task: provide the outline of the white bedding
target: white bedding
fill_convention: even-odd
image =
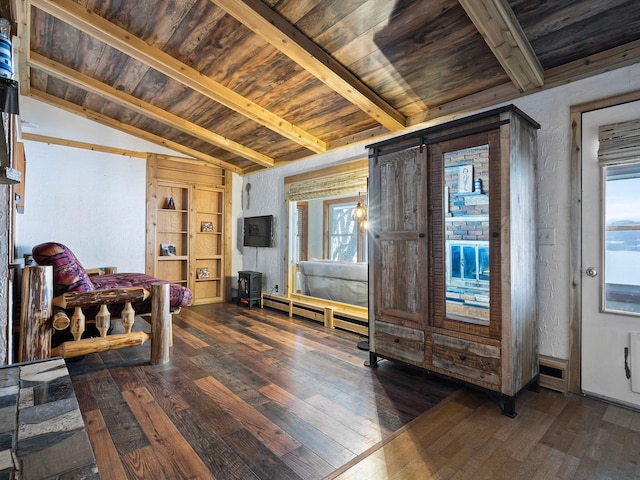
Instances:
[[[300,285],[303,294],[315,297],[361,306],[368,306],[368,263],[354,263],[338,262],[327,260],[300,261]]]

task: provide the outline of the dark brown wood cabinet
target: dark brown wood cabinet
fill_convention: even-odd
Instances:
[[[370,281],[373,286],[369,322],[370,364],[375,365],[380,357],[415,365],[501,394],[503,413],[515,417],[515,397],[526,386],[536,381],[538,373],[538,353],[536,287],[536,224],[535,169],[537,123],[512,105],[375,144],[369,147],[370,172],[369,189],[369,243]]]

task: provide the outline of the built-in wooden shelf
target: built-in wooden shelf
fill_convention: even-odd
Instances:
[[[147,273],[162,279],[185,285],[193,291],[192,305],[219,302],[229,299],[230,289],[224,287],[229,280],[230,256],[229,220],[227,216],[230,211],[230,202],[225,201],[230,187],[230,175],[219,167],[179,164],[176,160],[158,155],[151,155],[147,163],[148,184],[147,197],[147,256],[146,269]],[[162,255],[161,244],[175,245],[176,256]],[[164,208],[170,204],[175,205],[175,209]]]

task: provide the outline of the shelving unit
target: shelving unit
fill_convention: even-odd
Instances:
[[[190,189],[188,185],[183,185],[163,183],[159,183],[157,188],[156,207],[157,214],[156,247],[156,260],[155,275],[159,278],[188,286],[189,262],[189,206]],[[167,254],[167,250],[163,252],[162,246],[174,245],[176,254]],[[170,198],[175,208],[169,208]]]
[[[224,193],[222,189],[197,186],[194,189],[194,202],[195,214],[193,231],[196,233],[193,248],[193,274],[194,282],[193,286],[195,303],[209,303],[222,300],[223,293],[222,288],[222,268],[224,239],[223,238],[223,209]]]
[[[147,165],[147,222],[146,245],[146,273],[158,278],[187,286],[193,291],[192,305],[221,302],[229,299],[230,265],[230,199],[229,190],[231,181],[229,173],[218,167],[188,163],[175,158],[150,154]],[[162,244],[175,246],[175,252],[163,254]],[[170,198],[174,204],[169,205]]]

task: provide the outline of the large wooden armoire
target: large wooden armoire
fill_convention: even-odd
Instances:
[[[369,234],[370,293],[369,324],[370,364],[376,366],[379,357],[398,361],[424,368],[500,394],[502,412],[515,417],[515,398],[524,387],[536,382],[538,374],[538,350],[536,288],[536,183],[535,168],[537,123],[513,106],[508,106],[371,145],[369,149]]]

